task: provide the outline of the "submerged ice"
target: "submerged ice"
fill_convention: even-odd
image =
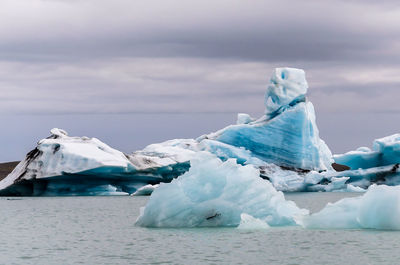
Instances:
[[[190,170],[168,184],[163,183],[153,192],[145,208],[141,209],[141,214],[136,222],[138,226],[155,227],[199,227],[222,226],[237,226],[244,222],[255,219],[259,222],[264,222],[265,226],[295,225],[295,218],[308,214],[308,211],[297,207],[294,202],[285,200],[283,193],[275,190],[271,183],[259,177],[259,171],[252,165],[241,166],[233,158],[223,162],[218,158],[206,152],[199,152],[191,161]]]

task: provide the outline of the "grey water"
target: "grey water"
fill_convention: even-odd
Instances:
[[[122,197],[46,197],[0,198],[0,264],[294,264],[400,264],[400,232],[392,231],[360,230],[305,230],[298,227],[282,227],[263,230],[240,230],[233,228],[160,229],[136,227],[134,223],[139,213],[139,209],[146,204],[148,197]],[[319,210],[328,202],[333,202],[345,197],[359,195],[351,193],[294,193],[285,195],[288,199],[293,200],[301,207],[307,208],[314,212]]]

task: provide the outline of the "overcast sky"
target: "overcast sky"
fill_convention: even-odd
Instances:
[[[103,0],[0,0],[0,122],[2,130],[0,161],[21,159],[28,150],[34,147],[37,140],[47,136],[51,127],[62,127],[73,135],[94,136],[127,153],[156,141],[179,137],[194,137],[222,127],[235,121],[235,112],[245,112],[257,117],[262,115],[264,93],[273,68],[287,66],[305,69],[309,85],[309,98],[314,104],[321,136],[334,152],[344,152],[362,145],[370,146],[372,139],[400,132],[400,1],[342,1],[338,0],[316,1],[257,1],[213,0],[193,1],[149,0],[143,1]]]

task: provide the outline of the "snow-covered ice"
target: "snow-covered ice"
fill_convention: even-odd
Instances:
[[[161,181],[169,181],[176,175],[170,175],[180,171],[185,172],[190,165],[181,164],[181,159],[187,162],[187,158],[182,158],[185,153],[169,157],[146,157],[144,153],[127,155],[105,144],[96,138],[80,137],[71,137],[63,130],[55,128],[51,130],[51,136],[38,142],[37,147],[27,154],[26,158],[18,164],[16,168],[5,178],[0,183],[0,195],[19,195],[24,196],[53,195],[127,195],[132,193],[142,186],[149,184],[155,184]]]

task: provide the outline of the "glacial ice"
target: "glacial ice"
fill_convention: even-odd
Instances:
[[[400,134],[395,134],[393,135],[374,140],[373,145],[373,151],[367,147],[360,147],[355,151],[351,151],[345,154],[339,155],[334,155],[334,160],[338,163],[346,165],[355,170],[360,168],[365,169],[390,165],[400,163]]]
[[[266,114],[269,119],[274,117],[282,112],[292,104],[294,105],[298,102],[304,101],[307,92],[308,86],[305,76],[305,72],[301,69],[291,68],[276,68],[273,73],[270,82],[265,95],[265,100]]]
[[[306,100],[305,95],[308,86],[305,80],[305,74],[303,70],[288,68],[278,68],[271,79],[266,96],[266,115],[255,121],[248,122],[245,118],[238,118],[238,124],[229,126],[223,129],[211,134],[201,136],[196,140],[210,139],[222,142],[226,144],[244,148],[252,153],[253,156],[270,163],[274,163],[280,166],[310,170],[327,170],[332,169],[331,165],[333,161],[331,152],[323,140],[319,139],[319,132],[316,124],[314,107],[312,103]]]
[[[341,164],[349,166],[351,170],[336,173],[337,176],[345,176],[349,177],[348,183],[362,188],[366,188],[374,183],[392,185],[390,186],[400,185],[400,171],[399,167],[400,161],[400,134],[395,134],[393,135],[374,140],[372,150],[367,147],[361,147],[354,151],[339,155],[334,155],[335,162]],[[327,172],[326,175],[332,174],[331,172]]]
[[[239,227],[238,225],[237,229],[250,230],[252,230],[267,229],[271,227],[265,222],[259,219],[252,217],[252,216],[245,213],[242,213],[240,216],[241,219],[240,220]]]
[[[53,128],[51,137],[42,140],[8,176],[0,182],[0,195],[90,195],[107,194],[111,195],[132,194],[145,185],[153,185],[163,182],[168,182],[188,171],[193,157],[200,152],[207,152],[216,156],[223,161],[234,159],[241,165],[252,165],[258,168],[260,177],[270,181],[278,191],[363,191],[373,184],[400,185],[400,133],[375,140],[372,149],[363,147],[345,154],[333,156],[327,145],[319,137],[313,104],[306,99],[308,86],[303,69],[277,68],[273,73],[265,95],[265,114],[256,120],[246,113],[239,113],[236,124],[228,126],[216,132],[200,136],[196,139],[176,139],[150,145],[131,154],[125,154],[108,146],[95,138],[79,137],[69,137],[65,131]],[[335,172],[331,165],[333,161],[339,164],[350,166],[350,170]],[[151,189],[144,189],[146,194],[150,194]]]
[[[134,196],[146,196],[151,195],[154,190],[159,187],[159,184],[155,184],[155,185],[148,184],[140,188],[131,195]]]
[[[51,136],[38,142],[37,147],[28,154],[7,177],[0,181],[0,195],[17,196],[45,195],[49,196],[60,195],[128,195],[145,185],[158,183],[162,181],[169,181],[181,171],[185,172],[190,164],[180,163],[188,160],[185,156],[190,151],[185,149],[186,153],[180,151],[176,155],[157,157],[144,152],[130,155],[125,154],[106,145],[96,138],[80,137],[71,137],[64,131],[56,128],[51,130]]]
[[[303,216],[300,222],[305,228],[340,229],[361,229],[359,228],[371,229],[400,230],[400,186],[393,187],[384,185],[372,185],[363,196],[352,198],[346,198],[334,203],[330,203],[319,212],[308,216]]]
[[[162,183],[152,194],[145,208],[141,208],[141,213],[136,222],[137,225],[147,227],[200,227],[223,226],[239,226],[242,219],[241,215],[244,213],[262,221],[271,226],[295,225],[295,218],[308,214],[307,210],[299,209],[294,202],[285,200],[283,193],[275,190],[271,183],[260,178],[258,169],[251,165],[242,166],[233,159],[229,159],[224,162],[207,152],[198,152],[192,159],[189,171],[168,183]]]

